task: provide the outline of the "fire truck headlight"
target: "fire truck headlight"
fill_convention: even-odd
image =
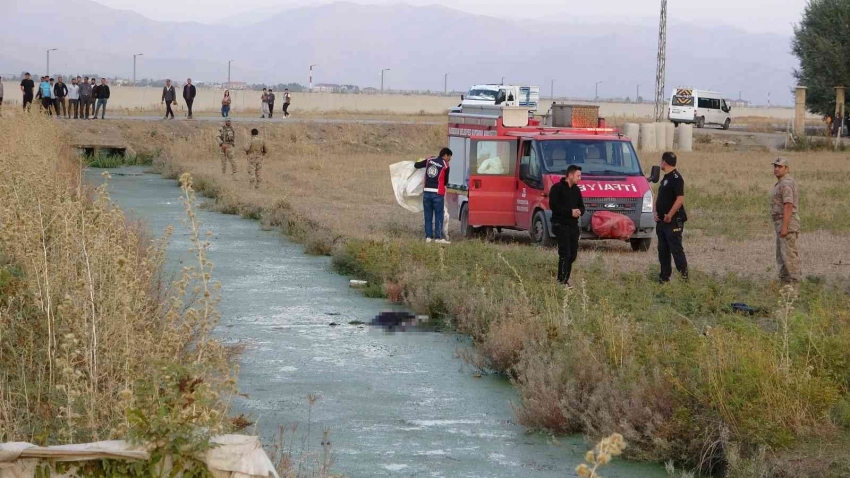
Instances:
[[[642,208],[642,213],[649,213],[653,212],[653,195],[651,189],[645,193],[643,197]]]

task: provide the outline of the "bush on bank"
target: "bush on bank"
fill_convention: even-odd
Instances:
[[[81,183],[81,160],[73,155],[54,122],[37,114],[0,119],[0,283],[0,441],[29,441],[43,446],[111,439],[128,439],[174,455],[175,459],[205,446],[210,435],[235,429],[228,418],[229,398],[234,391],[235,370],[223,345],[210,336],[218,320],[216,287],[209,279],[210,265],[203,254],[206,248],[190,207],[187,211],[198,264],[183,269],[169,285],[163,275],[164,241],[152,241],[136,223],[130,222],[110,200],[105,186],[92,191]]]

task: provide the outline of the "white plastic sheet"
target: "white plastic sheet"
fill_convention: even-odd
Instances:
[[[36,470],[41,462],[48,459],[57,462],[74,462],[104,459],[145,460],[150,457],[149,453],[141,447],[133,446],[124,441],[105,441],[92,443],[45,447],[19,442],[0,444],[0,478],[34,478]],[[220,446],[207,451],[201,459],[216,478],[255,478],[279,477],[271,461],[262,448],[258,437],[238,435],[220,435],[212,438],[212,442]],[[76,472],[72,469],[67,475],[51,474],[51,478],[71,477]]]

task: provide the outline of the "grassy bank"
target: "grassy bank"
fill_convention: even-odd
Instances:
[[[692,264],[691,282],[661,287],[650,281],[657,271],[653,252],[637,255],[618,243],[584,244],[576,272],[581,286],[571,295],[554,284],[555,252],[526,245],[518,235],[497,242],[458,241],[435,255],[421,240],[420,217],[406,214],[395,205],[387,178],[387,165],[435,151],[442,143],[443,128],[418,126],[377,127],[288,125],[264,131],[272,153],[264,165],[265,182],[259,191],[249,190],[246,178],[221,177],[213,128],[202,128],[167,144],[161,167],[168,176],[191,170],[204,193],[216,199],[216,209],[258,219],[305,243],[309,253],[333,254],[338,269],[367,279],[383,294],[441,319],[474,338],[476,349],[465,357],[482,369],[510,375],[521,396],[516,415],[528,427],[563,433],[581,432],[597,437],[619,431],[629,444],[627,457],[657,461],[674,460],[684,466],[739,476],[846,476],[850,466],[839,450],[847,444],[850,423],[849,314],[846,273],[834,263],[848,256],[847,223],[841,186],[850,171],[844,155],[792,155],[793,173],[803,184],[804,268],[809,277],[796,296],[780,290],[774,279],[772,234],[766,218],[767,196],[773,182],[769,154],[743,154],[725,151],[692,153],[679,158],[688,186],[689,230],[686,242]],[[751,317],[732,313],[731,303],[743,301],[757,310]]]
[[[217,322],[217,285],[209,280],[211,265],[204,257],[206,246],[191,208],[187,206],[188,222],[196,249],[197,265],[185,268],[170,285],[163,276],[164,242],[154,241],[110,202],[106,187],[91,190],[81,183],[81,164],[52,120],[37,115],[20,115],[0,121],[0,263],[0,441],[29,441],[43,446],[121,438],[148,445],[155,455],[170,454],[180,464],[197,471],[200,465],[191,454],[208,448],[211,435],[240,428],[229,417],[229,402],[234,390],[236,370],[229,359],[229,351],[210,335]],[[147,476],[156,464],[133,466],[130,475]],[[107,470],[107,460],[87,465],[91,473]]]

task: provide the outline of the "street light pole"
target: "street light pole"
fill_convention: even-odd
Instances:
[[[599,96],[598,95],[598,86],[604,82],[602,81],[597,81],[595,85],[595,100],[598,100]]]
[[[232,60],[228,60],[228,88],[231,88],[231,82],[232,84],[231,77],[231,63],[235,60],[230,59]]]
[[[640,94],[640,86],[638,83],[637,88],[637,90],[635,100],[635,102],[639,102]]]
[[[551,81],[550,94],[550,99],[553,100],[554,100],[554,87],[555,79],[552,79]]]
[[[505,78],[503,75],[501,78],[501,85],[504,85],[505,79]]]
[[[448,73],[445,73],[444,76],[444,95],[448,94],[447,93],[447,83]]]
[[[133,55],[133,85],[135,88],[137,83],[136,80],[136,62],[137,56],[143,56],[143,53],[138,53]]]
[[[49,76],[50,60],[50,52],[58,50],[57,48],[51,48],[53,49],[49,49],[46,51],[47,57],[47,62],[46,66],[47,72],[47,76]]]
[[[384,72],[389,71],[391,70],[389,69],[382,69],[381,72],[381,90],[383,93],[384,89]]]
[[[309,89],[311,93],[313,89],[313,68],[318,65],[316,64],[311,64],[309,67]]]

